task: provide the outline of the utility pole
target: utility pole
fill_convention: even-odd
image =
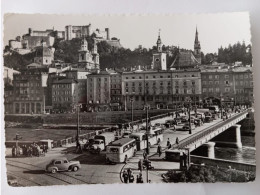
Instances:
[[[188,98],[188,108],[189,120],[188,118],[189,122],[189,134],[192,134],[191,125],[191,100],[192,99]]]
[[[134,121],[133,118],[133,100],[134,102],[133,98],[133,96],[130,100],[131,104],[131,121],[133,122]]]
[[[149,120],[148,122],[149,118],[148,113],[149,105],[145,105],[146,115],[146,133],[147,149],[147,155],[150,153],[149,152],[149,130],[148,126],[149,124]],[[149,170],[148,172],[149,167],[149,163],[148,156],[147,156],[146,164],[146,173],[147,183],[149,183]]]
[[[220,94],[220,107],[221,115],[221,119],[223,119],[223,115],[222,106],[222,94]]]

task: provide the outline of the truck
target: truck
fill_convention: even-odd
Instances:
[[[90,150],[93,153],[99,153],[103,150],[105,150],[106,146],[112,142],[115,141],[115,136],[113,132],[105,132],[107,133],[103,133],[99,135],[96,135],[94,138],[94,142],[91,147]]]

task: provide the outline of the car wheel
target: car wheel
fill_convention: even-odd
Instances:
[[[52,172],[53,174],[57,172],[57,169],[56,168],[52,168],[51,170],[51,174]]]
[[[79,168],[76,166],[74,167],[73,168],[74,173],[75,172],[78,171]]]

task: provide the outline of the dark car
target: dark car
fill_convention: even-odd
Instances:
[[[77,170],[81,168],[80,162],[78,161],[69,161],[65,158],[60,158],[62,159],[55,159],[50,162],[46,167],[46,171],[48,172],[55,173],[59,171],[79,171]]]
[[[170,127],[175,125],[176,124],[175,120],[166,120],[164,125],[165,125],[166,128],[170,128]]]

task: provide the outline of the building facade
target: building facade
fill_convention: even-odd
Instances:
[[[251,68],[241,67],[236,68],[216,69],[206,70],[202,70],[202,91],[203,99],[206,104],[220,104],[220,99],[223,104],[231,105],[242,104],[246,104],[251,105],[253,101],[253,77],[252,73]]]
[[[201,79],[199,70],[194,69],[187,71],[152,71],[130,72],[122,72],[122,93],[125,106],[126,109],[130,109],[131,105],[129,102],[134,101],[134,109],[143,109],[144,105],[148,104],[154,109],[160,109],[173,108],[179,106],[185,102],[187,97],[190,97],[193,102],[198,104],[200,102],[201,92]]]
[[[54,81],[52,84],[52,111],[58,113],[71,112],[76,109],[76,105],[78,105],[78,83],[76,80],[72,79],[65,78],[65,79]]]
[[[44,113],[45,109],[45,98],[47,83],[48,74],[48,70],[46,69],[31,69],[27,70],[21,71],[21,74],[14,74],[13,89],[13,112],[11,113],[18,114],[32,114],[30,113],[40,114]]]
[[[110,90],[111,82],[111,77],[109,72],[107,71],[100,71],[100,72],[89,74],[87,80],[87,110],[90,111],[105,111],[110,110],[111,96],[111,88]]]

